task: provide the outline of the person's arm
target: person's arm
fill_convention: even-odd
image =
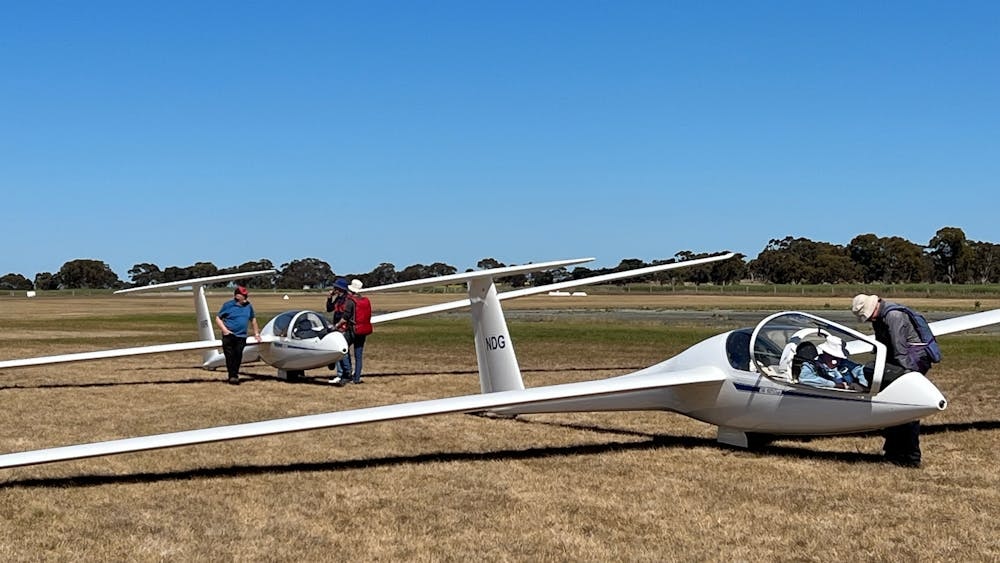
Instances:
[[[326,312],[333,312],[334,308],[334,292],[331,290],[328,294],[326,301]]]
[[[345,332],[353,329],[355,313],[355,302],[349,297],[345,299],[345,305],[343,314],[338,324],[341,330]]]
[[[871,386],[864,374],[864,368],[862,365],[858,364],[852,362],[853,366],[850,370],[850,373],[854,381],[866,387]]]
[[[895,310],[886,315],[885,321],[890,333],[892,344],[892,353],[895,362],[911,371],[919,371],[918,366],[913,365],[908,354],[910,341],[918,341],[915,330],[912,325],[907,314],[903,311]]]
[[[218,313],[215,318],[215,322],[217,326],[220,329],[222,337],[230,333],[224,322],[223,317],[227,315],[227,304],[224,304],[220,309]]]
[[[820,376],[816,372],[813,365],[808,362],[803,362],[799,377],[799,382],[805,384],[817,387],[834,387],[834,382]]]
[[[257,319],[254,316],[251,320],[251,322],[256,340],[259,342],[261,341],[260,331]]]

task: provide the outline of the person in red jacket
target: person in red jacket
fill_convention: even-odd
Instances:
[[[363,286],[361,280],[355,279],[347,286],[346,296],[341,314],[335,323],[335,328],[344,333],[347,341],[353,348],[354,361],[352,370],[350,353],[341,360],[338,376],[330,380],[332,384],[340,386],[346,384],[348,380],[356,384],[362,383],[363,356],[365,343],[368,335],[372,333],[371,314],[371,304],[368,298],[359,294]]]

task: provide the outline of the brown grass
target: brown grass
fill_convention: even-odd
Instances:
[[[925,467],[914,471],[876,463],[881,440],[873,435],[779,442],[761,453],[717,447],[713,427],[670,413],[535,415],[512,421],[450,415],[0,471],[0,558],[7,560],[462,560],[519,561],[694,560],[897,561],[1000,560],[1000,471],[1000,389],[994,357],[998,336],[992,335],[943,341],[947,359],[931,375],[952,402],[948,410],[925,421]],[[0,395],[3,399],[0,451],[4,452],[478,392],[473,349],[440,342],[433,332],[414,339],[419,323],[379,326],[366,351],[367,383],[340,389],[323,384],[328,373],[313,372],[308,383],[292,385],[274,380],[267,365],[245,366],[250,381],[235,389],[222,383],[224,375],[193,368],[198,355],[179,354],[13,370],[0,373]],[[122,316],[129,344],[193,338],[193,329],[144,328],[126,319],[138,314],[168,315],[190,311],[189,298],[113,298],[44,301],[0,300],[0,324],[19,326],[0,337],[2,359],[109,346],[115,341],[115,326],[89,327],[93,334],[58,331],[59,322],[91,315]],[[511,323],[528,386],[614,375],[666,358],[691,343],[668,338],[654,346],[642,339],[578,342],[517,337],[535,333],[532,323]],[[254,297],[261,314],[294,307],[317,307],[316,300],[263,295]],[[433,297],[385,296],[377,304],[388,309]],[[516,302],[522,308],[545,308],[546,300]],[[633,330],[611,318],[606,330]],[[656,308],[670,305],[637,301],[629,306]],[[802,303],[767,304],[767,308],[798,308]],[[977,337],[988,348],[976,356]],[[683,332],[666,326],[665,336]]]

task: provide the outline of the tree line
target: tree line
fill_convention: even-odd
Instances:
[[[878,237],[873,234],[858,235],[845,246],[799,238],[772,239],[754,260],[739,253],[731,260],[654,274],[629,282],[667,284],[685,283],[727,285],[743,282],[784,284],[863,283],[914,283],[983,284],[1000,282],[1000,244],[967,240],[963,229],[945,226],[924,246],[896,237]],[[129,281],[125,283],[105,262],[91,259],[78,259],[66,262],[57,273],[41,272],[32,281],[17,272],[0,276],[0,290],[118,289],[218,275],[274,269],[274,275],[246,279],[248,287],[262,289],[330,288],[337,277],[358,278],[368,287],[458,273],[454,266],[439,262],[428,265],[414,264],[398,271],[392,263],[381,263],[368,273],[336,273],[329,263],[317,258],[303,258],[282,264],[276,268],[267,258],[221,269],[210,262],[199,262],[187,267],[170,266],[162,269],[153,263],[137,263],[128,271]],[[614,268],[592,269],[581,266],[507,277],[503,282],[514,287],[541,285],[648,266],[706,257],[711,254],[680,251],[671,258],[645,262],[639,259],[624,259]],[[485,258],[476,263],[479,269],[508,266],[493,258]]]

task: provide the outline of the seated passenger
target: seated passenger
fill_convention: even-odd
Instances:
[[[308,318],[302,318],[297,321],[294,333],[294,336],[299,339],[314,338],[318,336],[312,324]]]
[[[812,361],[803,357],[799,377],[799,382],[819,387],[828,387],[861,391],[866,390],[869,385],[868,381],[864,374],[863,366],[847,359],[841,339],[831,335],[815,349],[819,353]]]

